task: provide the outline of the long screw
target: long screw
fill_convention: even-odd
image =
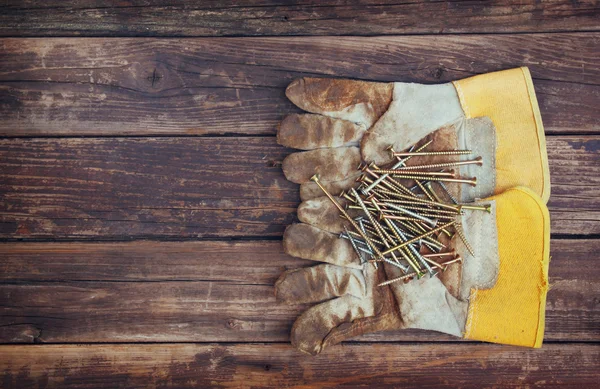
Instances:
[[[412,197],[416,197],[417,196],[413,193],[403,185],[388,175],[385,180],[380,183],[381,185],[385,185],[388,189],[396,193],[403,193]],[[358,177],[356,181],[368,184],[373,184],[371,183],[375,182],[365,175],[363,175]],[[380,177],[370,169],[368,173],[376,177]]]
[[[359,205],[363,210],[371,224],[375,229],[379,237],[386,247],[389,247],[381,227],[379,223],[377,223],[358,194],[354,188],[350,189],[352,195],[354,196],[357,201]]]
[[[436,275],[421,256],[418,250],[414,249],[413,245],[408,245],[408,249],[404,248],[404,250],[408,253],[413,261],[416,256],[419,260],[425,267],[431,276]],[[402,242],[406,241],[407,239],[404,233],[390,220],[384,219],[393,230],[399,241]],[[417,270],[417,266],[412,266]],[[412,251],[412,255],[410,255]]]
[[[367,194],[376,186],[383,180],[389,176],[388,174],[383,174],[376,180],[371,184],[362,190],[363,194]],[[407,158],[399,160],[392,168],[395,169],[400,167],[404,165],[411,157],[407,157]],[[425,144],[417,149],[416,151],[418,152],[423,150],[432,143],[432,139]],[[390,145],[389,149],[393,152],[393,148]]]
[[[386,247],[389,248],[390,244],[388,243],[394,244],[393,238],[386,232],[384,228],[381,228],[381,232],[382,232],[386,239],[387,240],[384,240]],[[377,202],[374,198],[372,202],[372,203],[376,210],[381,213],[381,211],[382,211]],[[397,258],[394,253],[391,253],[392,256],[397,263],[399,263],[398,259]],[[357,196],[359,196],[357,192],[352,192]],[[407,267],[405,273],[409,270],[408,269]]]
[[[472,247],[469,243],[465,235],[461,224],[458,224],[455,229],[460,238],[463,242],[469,252],[472,256],[476,256]]]
[[[405,248],[404,250],[400,251],[403,255],[406,261],[418,272],[420,271],[419,267],[415,265],[411,254],[409,250]],[[406,241],[399,235],[397,231],[397,227],[389,220],[385,219],[384,221],[392,232],[393,235],[397,238],[399,242]],[[381,212],[381,209],[375,199],[372,200],[374,206]],[[408,274],[408,267],[403,271]]]
[[[419,207],[415,205],[404,205],[403,203],[402,207],[406,209],[425,212],[428,213],[447,215],[458,215],[459,213],[455,211],[445,210],[434,209],[434,208]],[[396,213],[390,210],[384,210],[384,212],[387,212]],[[390,207],[394,204],[389,204],[385,205]]]
[[[325,188],[320,182],[317,173],[311,177],[312,181],[316,183],[319,187],[330,200],[346,218],[350,222],[352,226],[371,247],[370,247],[375,253],[379,257],[383,258],[384,256],[378,248],[373,244],[371,240],[360,228],[348,214],[345,210]]]
[[[403,276],[398,277],[390,280],[379,283],[378,286],[385,286],[393,283],[399,281],[408,279],[413,277],[418,276],[418,273],[414,272],[416,273],[410,273]]]
[[[450,192],[444,183],[440,181],[437,182],[450,199],[454,204],[457,204],[458,202],[456,199]]]
[[[354,238],[349,234],[349,230],[347,228],[345,224],[344,226],[344,230],[346,233],[352,246],[359,258],[361,265],[364,261],[364,259],[356,243]]]
[[[397,210],[407,215],[421,220],[431,225],[431,226],[435,226],[437,225],[437,221],[428,218],[423,216],[419,213],[413,212],[399,206],[391,204],[387,205],[393,209]],[[381,219],[384,219],[386,215],[382,213],[380,216]]]
[[[427,232],[413,238],[409,240],[387,250],[382,253],[382,257],[383,256],[389,253],[397,250],[421,239],[429,236],[437,232],[442,230],[442,229],[453,225],[457,222],[455,220],[433,229]]]
[[[482,157],[478,157],[472,160],[464,161],[451,162],[434,164],[424,165],[416,165],[401,167],[396,170],[411,170],[430,169],[443,168],[448,167],[461,166],[475,164],[479,166],[483,165]],[[389,174],[394,174],[393,172]]]
[[[378,286],[384,286],[389,285],[398,281],[400,281],[408,279],[419,275],[416,273],[411,273],[403,276],[399,277],[379,283]],[[457,259],[445,263],[439,264],[442,266],[446,266],[452,263],[458,262],[462,262],[462,258],[458,257]]]
[[[456,254],[455,250],[451,250],[453,251],[440,253],[428,254],[422,254],[422,256],[427,258],[438,257],[449,256],[453,256],[453,258]]]
[[[411,204],[423,206],[428,205],[443,208],[454,211],[458,213],[461,211],[458,206],[427,200],[419,198],[411,198],[407,196],[395,196],[400,199],[389,199],[385,200],[384,204],[388,203]]]
[[[469,179],[455,178],[430,177],[426,179],[430,181],[435,181],[452,182],[468,184],[474,186],[477,184],[476,178]],[[394,177],[398,178],[407,179],[418,180],[424,178],[421,176],[414,175],[408,174],[401,174],[391,173]]]
[[[462,204],[458,206],[460,210],[461,209],[478,210],[485,211],[489,213],[491,213],[491,206],[490,204],[483,206],[464,205],[462,205]]]
[[[461,155],[470,154],[473,152],[470,150],[449,150],[445,151],[441,151],[419,152],[393,152],[391,153],[393,157],[398,157],[419,156],[438,156],[443,155]]]

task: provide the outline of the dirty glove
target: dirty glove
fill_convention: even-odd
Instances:
[[[326,347],[368,332],[408,328],[434,330],[470,339],[540,348],[543,337],[545,304],[549,255],[549,220],[548,211],[542,200],[528,188],[515,188],[480,202],[491,205],[491,213],[470,211],[459,217],[466,237],[473,247],[476,256],[470,255],[463,242],[454,236],[448,246],[464,259],[462,263],[448,264],[448,270],[432,278],[427,276],[405,283],[401,281],[378,287],[381,281],[401,276],[399,269],[386,263],[376,270],[372,264],[361,264],[350,243],[336,235],[343,230],[336,208],[326,196],[304,202],[304,223],[290,225],[284,234],[284,249],[289,255],[326,263],[284,272],[275,285],[277,300],[293,304],[319,303],[303,313],[294,323],[291,334],[291,343],[304,353],[317,354]]]
[[[460,202],[486,197],[516,186],[527,186],[547,202],[549,195],[549,176],[543,128],[530,74],[527,68],[517,68],[478,76],[442,85],[427,85],[408,83],[382,83],[335,79],[302,78],[291,83],[286,90],[287,96],[295,105],[313,114],[296,114],[287,116],[280,125],[277,142],[285,146],[309,151],[291,154],[283,163],[284,172],[289,180],[301,184],[300,195],[305,200],[323,195],[309,178],[317,172],[328,188],[335,193],[353,186],[358,174],[355,169],[361,160],[382,165],[391,161],[388,145],[399,152],[427,137],[435,139],[432,145],[439,149],[471,149],[474,155],[481,156],[484,163],[483,167],[463,166],[457,169],[461,177],[477,177],[477,185],[473,187],[450,185],[450,191]]]
[[[303,351],[314,354],[326,346],[366,332],[406,327],[430,329],[479,340],[539,347],[543,334],[548,258],[548,218],[545,203],[549,195],[548,167],[542,126],[529,72],[523,68],[477,76],[450,84],[431,86],[398,83],[390,84],[343,80],[303,79],[291,83],[286,94],[296,105],[315,114],[291,115],[284,119],[278,131],[278,141],[283,145],[308,151],[291,154],[283,161],[283,170],[289,180],[301,184],[300,193],[303,202],[297,211],[301,224],[291,225],[284,234],[284,250],[291,255],[328,263],[283,274],[275,287],[278,298],[289,303],[324,302],[308,310],[296,322],[292,330],[292,342]],[[398,269],[387,264],[376,271],[371,265],[363,267],[349,242],[338,238],[344,223],[335,207],[309,177],[318,172],[327,189],[336,194],[355,185],[356,167],[362,159],[382,165],[390,160],[386,147],[402,150],[422,139],[432,142],[426,151],[468,149],[485,160],[483,167],[463,166],[456,169],[463,178],[477,176],[477,187],[448,184],[449,192],[462,202],[473,201],[523,184],[531,189],[513,189],[490,200],[494,207],[492,215],[468,213],[462,217],[462,229],[474,248],[475,257],[455,238],[449,244],[463,257],[463,264],[454,265],[436,278],[426,277],[406,284],[396,283],[386,287],[376,287],[378,282],[399,276]],[[414,159],[407,163],[429,164],[460,157],[445,156],[441,159],[434,156]]]

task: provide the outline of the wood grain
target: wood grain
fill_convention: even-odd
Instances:
[[[2,346],[0,351],[4,357],[0,361],[0,369],[5,388],[67,388],[116,387],[122,388],[145,387],[193,388],[202,387],[248,388],[315,387],[376,387],[431,388],[532,387],[542,386],[593,387],[597,384],[596,370],[600,362],[600,346],[595,344],[544,345],[541,350],[481,344],[462,344],[458,354],[456,345],[427,344],[415,345],[374,344],[370,345],[349,344],[315,357],[303,355],[286,345],[247,344],[243,345],[191,345],[108,345],[30,346],[26,347]]]
[[[293,221],[298,199],[297,186],[288,182],[273,161],[281,161],[289,151],[277,145],[273,138],[102,138],[98,139],[0,139],[0,191],[3,195],[0,200],[2,237],[53,238],[121,239],[160,236],[179,238],[194,238],[248,236],[281,236],[285,227]]]
[[[561,33],[557,34],[358,37],[149,39],[89,39],[67,38],[45,39],[0,39],[0,136],[70,135],[133,135],[274,134],[277,124],[285,114],[299,111],[284,96],[285,87],[293,79],[304,76],[345,77],[379,81],[400,81],[434,83],[445,82],[478,74],[520,66],[530,66],[547,133],[600,133],[600,33]]]
[[[177,239],[252,237],[280,237],[285,227],[294,221],[294,213],[299,201],[298,186],[287,182],[277,164],[291,151],[277,145],[273,137],[217,138],[130,138],[0,139],[0,239],[108,239],[115,240],[149,238]],[[552,187],[550,203],[552,233],[564,235],[600,234],[600,136],[559,136],[547,138]]]
[[[360,35],[474,33],[566,31],[596,31],[600,29],[600,8],[595,0],[586,0],[574,2],[562,0],[538,2],[531,0],[514,1],[411,1],[309,1],[293,2],[265,0],[239,2],[225,1],[150,1],[138,2],[104,1],[100,3],[92,1],[30,1],[5,0],[0,19],[0,35],[43,36],[210,36],[233,35]]]
[[[1,243],[0,248],[4,258],[0,264],[0,343],[145,342],[275,342],[288,341],[292,322],[308,307],[277,304],[272,285],[283,270],[313,265],[310,261],[293,258],[282,253],[281,242],[151,242],[139,241],[123,243]],[[600,246],[600,240],[553,240],[551,246],[550,289],[547,302],[545,341],[600,341],[600,307],[597,297],[600,293],[595,265]],[[456,338],[429,331],[404,330],[363,336],[356,341],[456,341]]]

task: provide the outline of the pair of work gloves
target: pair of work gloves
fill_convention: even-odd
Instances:
[[[313,355],[348,338],[376,331],[415,328],[437,331],[470,339],[540,348],[543,337],[549,251],[549,217],[546,205],[550,186],[544,132],[530,74],[527,68],[517,68],[473,77],[445,84],[383,83],[338,79],[301,78],[293,81],[286,90],[287,97],[296,105],[309,113],[288,115],[281,123],[276,136],[281,145],[306,151],[291,154],[282,163],[287,180],[300,184],[301,203],[297,211],[300,222],[287,227],[283,239],[284,251],[290,255],[319,262],[316,266],[285,271],[275,284],[277,300],[292,304],[315,304],[296,319],[291,332],[291,343],[301,351]],[[311,178],[315,173],[328,191],[335,194],[355,186],[361,160],[382,166],[393,161],[387,147],[400,151],[431,140],[427,151],[468,149],[483,159],[483,166],[464,165],[457,168],[462,177],[477,177],[477,186],[448,184],[447,190],[458,202],[491,205],[490,213],[465,210],[458,218],[471,250],[455,236],[447,245],[464,259],[436,276],[378,286],[381,281],[402,276],[398,267],[385,264],[376,268],[371,264],[362,264],[349,241],[338,237],[346,226],[337,209]],[[419,157],[419,164],[434,163],[462,156]]]

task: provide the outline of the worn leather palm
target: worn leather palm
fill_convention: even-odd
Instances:
[[[426,277],[406,283],[398,282],[385,287],[377,287],[379,282],[400,276],[399,269],[387,264],[377,270],[371,265],[361,265],[349,242],[338,238],[344,223],[335,207],[309,179],[316,172],[332,193],[355,185],[356,167],[362,159],[382,164],[391,160],[386,148],[391,145],[398,151],[424,139],[433,141],[429,150],[470,149],[484,160],[484,167],[463,166],[457,169],[461,176],[478,176],[478,186],[465,190],[464,186],[449,185],[449,190],[463,202],[490,196],[497,191],[495,172],[504,167],[496,165],[497,140],[495,127],[489,118],[466,118],[453,84],[431,86],[398,83],[388,84],[342,80],[302,79],[292,82],[285,94],[298,106],[314,114],[292,115],[284,119],[278,131],[278,140],[283,145],[310,151],[291,154],[283,163],[284,173],[289,180],[301,184],[300,193],[303,201],[298,210],[299,223],[288,227],[284,235],[284,250],[291,255],[324,263],[313,267],[285,272],[276,283],[276,298],[287,303],[318,303],[300,316],[293,326],[291,337],[293,344],[305,353],[317,354],[325,347],[353,336],[374,331],[407,328],[421,328],[467,337],[478,313],[469,308],[469,299],[475,291],[492,288],[498,281],[501,257],[520,248],[512,246],[525,239],[534,240],[546,237],[547,210],[537,195],[526,189],[512,189],[482,202],[492,205],[492,213],[468,212],[459,218],[464,231],[477,257],[471,256],[459,238],[446,243],[464,259],[462,264],[455,264],[437,278]],[[499,215],[513,215],[520,214],[515,224],[508,229],[498,221]],[[505,236],[517,233],[512,240],[503,239],[504,246],[499,248],[498,230]],[[430,157],[411,162],[422,164],[440,161],[441,157]],[[532,261],[538,260],[547,254],[543,249],[531,253]],[[511,343],[510,336],[507,341],[500,335],[499,342]]]
[[[284,162],[283,168],[288,180],[301,184],[300,193],[303,200],[322,195],[309,178],[317,172],[333,192],[350,187],[357,176],[356,165],[362,160],[382,165],[391,161],[388,145],[399,151],[404,150],[426,137],[436,137],[433,146],[438,149],[459,149],[470,148],[474,155],[483,157],[484,167],[464,166],[458,169],[461,176],[478,176],[477,187],[462,187],[462,193],[456,185],[452,190],[462,202],[485,197],[516,186],[524,186],[531,189],[547,202],[549,195],[549,177],[543,128],[530,76],[525,67],[473,77],[447,84],[427,85],[408,83],[384,83],[331,79],[304,78],[296,80],[287,87],[286,95],[294,104],[312,114],[290,115],[283,120],[278,130],[278,142],[285,146],[309,151],[291,154]],[[436,136],[441,129],[444,133]]]

